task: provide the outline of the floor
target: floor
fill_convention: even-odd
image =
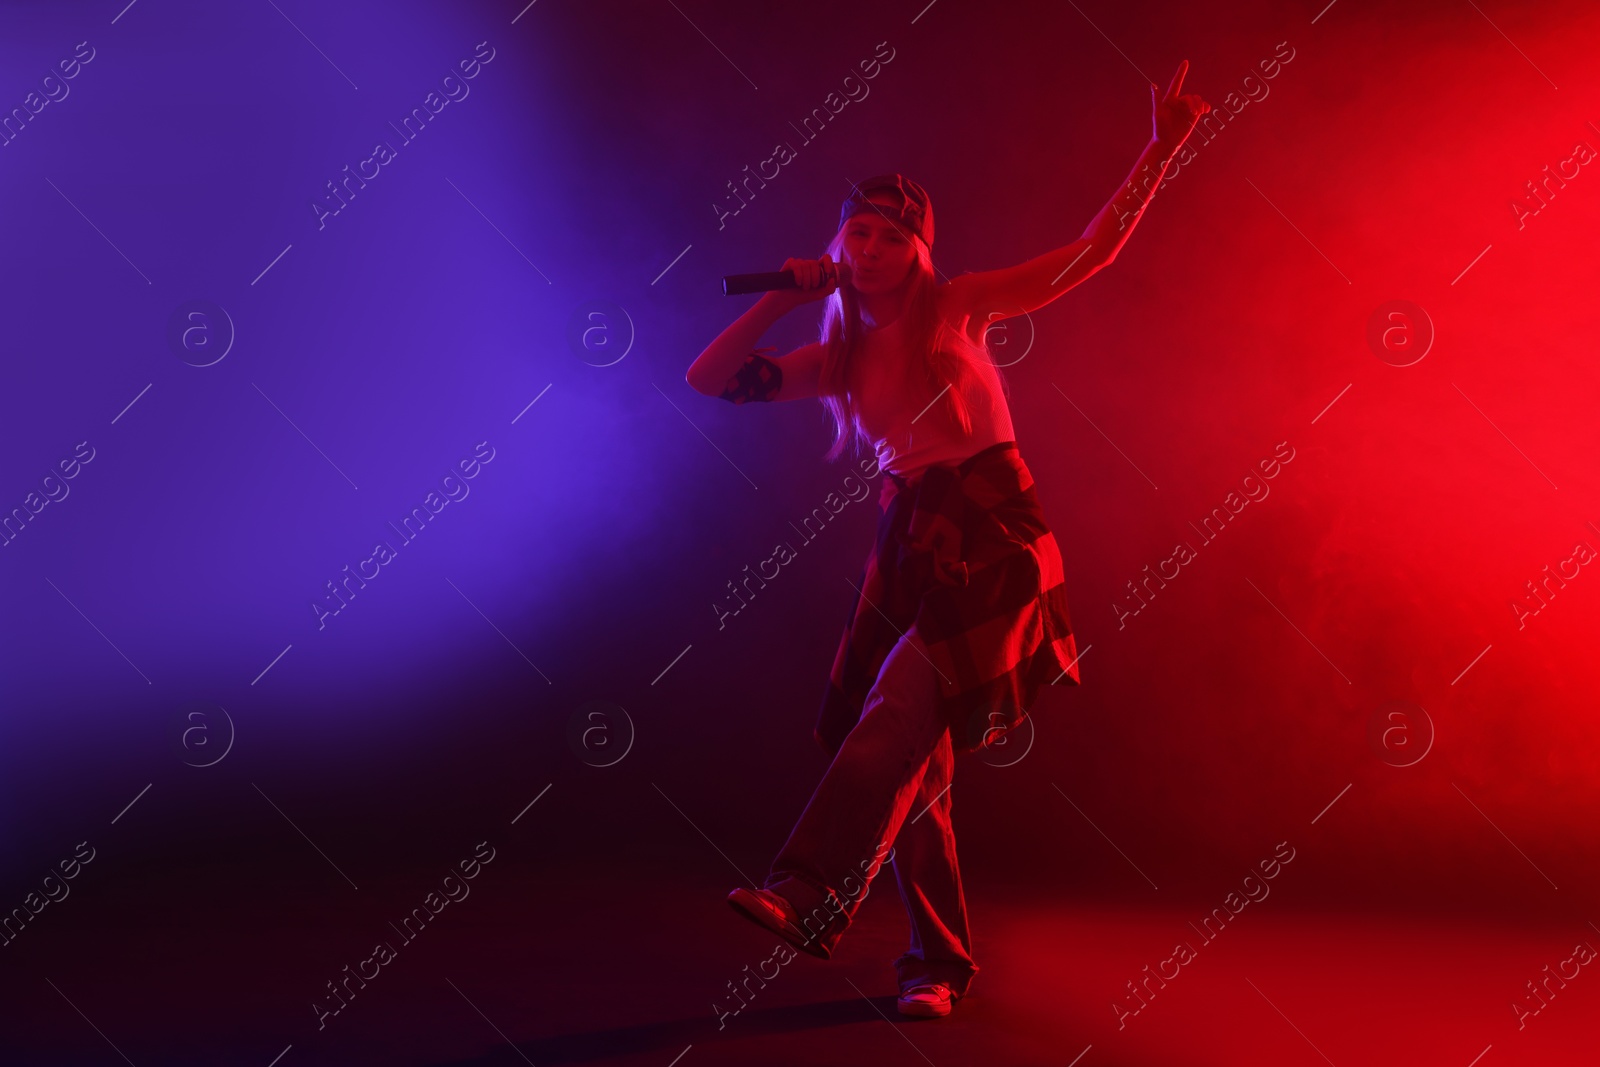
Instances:
[[[0,993],[7,1007],[0,1063],[23,1065],[382,1065],[440,1067],[581,1064],[662,1067],[767,1064],[915,1064],[1038,1067],[1435,1064],[1450,1067],[1600,1063],[1600,980],[1575,961],[1534,1001],[1524,984],[1562,967],[1580,941],[1600,945],[1600,929],[1297,911],[1283,894],[1249,904],[1209,941],[1196,928],[1207,903],[1132,908],[987,883],[978,870],[967,875],[979,977],[948,1019],[908,1020],[895,1013],[893,961],[908,935],[893,881],[877,882],[832,961],[798,954],[738,1009],[726,986],[772,954],[777,938],[736,915],[723,899],[738,880],[655,873],[642,888],[597,862],[556,871],[487,863],[464,898],[447,904],[408,942],[393,924],[427,892],[429,874],[334,889],[263,878],[259,864],[165,869],[145,880],[128,870],[48,907],[0,955]],[[357,966],[383,940],[392,954],[332,1015],[328,983]]]

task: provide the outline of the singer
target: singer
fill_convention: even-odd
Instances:
[[[1044,684],[1080,684],[1060,554],[1016,442],[1002,378],[985,345],[989,323],[1043,307],[1114,260],[1159,184],[1170,161],[1209,106],[1197,95],[1179,93],[1189,65],[1184,60],[1162,96],[1152,83],[1153,132],[1124,184],[1076,240],[1008,269],[965,274],[938,284],[932,262],[933,210],[925,188],[897,173],[858,182],[843,205],[837,231],[819,260],[788,259],[800,288],[767,292],[696,357],[685,378],[696,391],[737,403],[819,398],[832,418],[835,436],[827,460],[869,442],[884,473],[878,533],[857,585],[859,596],[837,650],[814,735],[832,761],[759,890],[735,889],[727,898],[735,910],[816,957],[829,959],[885,858],[891,864],[910,922],[911,948],[896,960],[901,1014],[947,1016],[976,973],[951,821],[953,755],[990,746],[1024,718]],[[776,359],[753,347],[781,315],[824,299],[819,339]]]

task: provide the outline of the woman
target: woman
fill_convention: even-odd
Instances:
[[[911,924],[911,948],[896,961],[903,1015],[946,1016],[976,975],[950,817],[949,787],[955,753],[988,747],[1024,718],[1042,685],[1079,679],[1059,553],[1017,448],[1002,380],[984,345],[990,322],[1042,307],[1114,260],[1176,152],[1210,105],[1180,90],[1188,65],[1184,60],[1161,98],[1152,83],[1153,134],[1125,183],[1077,240],[1010,269],[962,275],[939,285],[932,266],[933,214],[926,190],[901,174],[883,175],[858,183],[843,205],[839,229],[820,260],[786,260],[800,287],[765,294],[697,357],[686,378],[697,391],[738,403],[819,397],[835,422],[834,460],[849,441],[869,440],[884,472],[878,540],[857,586],[859,596],[836,655],[815,736],[833,759],[760,890],[735,889],[728,898],[735,910],[817,957],[828,959],[884,861],[891,863]],[[804,303],[827,298],[820,339],[775,360],[752,348],[774,321]]]

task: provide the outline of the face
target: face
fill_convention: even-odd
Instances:
[[[851,268],[853,286],[862,293],[891,292],[906,280],[916,259],[916,252],[912,236],[883,215],[869,210],[855,214],[846,223],[843,248],[843,259]],[[892,214],[895,202],[894,197],[874,195],[868,199],[873,203],[881,204]]]

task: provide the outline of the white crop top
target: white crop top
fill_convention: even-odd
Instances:
[[[913,356],[904,350],[903,315],[892,324],[863,334],[851,373],[860,390],[854,393],[858,423],[874,447],[880,467],[907,478],[934,464],[953,465],[994,444],[1015,440],[1011,417],[997,369],[985,347],[975,346],[966,334],[953,328],[945,333],[943,343],[968,353],[977,370],[965,391],[972,431],[965,435],[946,408],[952,398],[940,394],[947,384],[930,387],[922,363],[926,354]]]

